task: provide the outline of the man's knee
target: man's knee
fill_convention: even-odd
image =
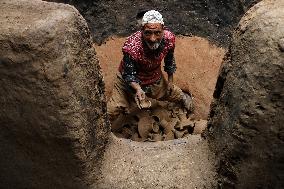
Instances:
[[[177,86],[173,84],[169,86],[166,87],[168,88],[164,88],[165,92],[164,90],[164,96],[158,100],[160,100],[174,102],[181,102],[183,97],[183,93],[181,89]]]
[[[111,98],[107,103],[107,111],[110,121],[112,121],[116,119],[120,114],[128,114],[129,112],[129,104],[125,102],[123,103],[119,101],[120,102],[118,102]]]

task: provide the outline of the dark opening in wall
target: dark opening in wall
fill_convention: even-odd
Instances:
[[[138,12],[154,9],[160,11],[165,19],[167,26],[177,34],[189,36],[197,36],[204,37],[214,42],[223,46],[227,46],[229,44],[232,30],[237,24],[242,15],[247,11],[249,7],[250,7],[261,0],[209,0],[194,0],[190,1],[184,0],[169,1],[171,0],[161,1],[151,0],[145,1],[135,0],[130,2],[117,0],[111,1],[107,1],[99,0],[95,1],[91,0],[82,0],[78,1],[72,0],[47,0],[51,1],[67,3],[75,6],[87,21],[93,35],[94,41],[99,44],[111,36],[116,35],[124,37],[136,30],[136,20],[135,18]]]

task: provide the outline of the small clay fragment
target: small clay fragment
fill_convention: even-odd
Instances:
[[[134,133],[136,134],[132,135],[131,140],[139,142],[142,142],[142,138],[139,137],[138,133]]]
[[[154,133],[158,133],[160,129],[159,130],[159,126],[157,122],[154,122],[152,126],[152,130]]]
[[[162,108],[157,108],[159,109],[153,109],[151,113],[151,115],[157,117],[159,120],[160,121],[163,119],[167,120],[165,121],[170,121],[170,119],[169,112],[167,110]]]
[[[200,134],[206,129],[207,125],[207,120],[200,120],[195,122],[195,126],[193,132],[193,134]]]
[[[124,123],[127,121],[127,116],[123,114],[122,114],[115,120],[114,120],[111,126],[113,132],[116,132],[122,128]]]
[[[182,131],[174,130],[174,134],[176,139],[181,138],[183,137],[186,132],[186,130]]]
[[[150,108],[152,104],[150,100],[142,100],[141,102],[140,100],[140,105],[142,109]]]
[[[159,133],[149,133],[149,136],[148,141],[154,142],[158,141],[162,141],[163,139],[162,135]]]
[[[123,127],[122,130],[122,132],[121,132],[124,137],[125,138],[129,138],[134,134],[131,129],[127,127]]]
[[[145,109],[150,108],[152,104],[150,100],[147,98],[148,99],[144,99],[142,100],[138,99],[138,97],[135,97],[135,101],[137,106],[138,106],[139,109]]]
[[[173,140],[175,137],[173,131],[172,131],[168,132],[168,133],[163,135],[163,139],[164,141],[169,140]]]
[[[160,124],[163,129],[165,134],[167,134],[173,131],[174,130],[174,126],[177,124],[178,120],[179,119],[174,118],[176,119],[173,119],[169,122],[168,122],[165,120],[164,119],[160,121]]]
[[[153,130],[153,125],[154,121],[149,115],[144,117],[143,117],[139,120],[138,125],[138,132],[142,139],[147,139],[149,133]]]

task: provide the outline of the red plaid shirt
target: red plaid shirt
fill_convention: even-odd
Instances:
[[[119,71],[120,71],[122,75],[131,75],[127,78],[131,78],[133,79],[128,79],[129,81],[133,80],[134,82],[138,82],[142,85],[148,85],[154,83],[161,78],[162,71],[161,70],[161,64],[162,60],[166,57],[167,54],[174,52],[175,44],[175,37],[173,33],[167,30],[164,30],[164,35],[161,43],[158,49],[153,51],[149,49],[143,42],[142,37],[142,32],[138,31],[127,38],[127,39],[122,48],[122,52],[126,55],[136,64],[131,66],[134,67],[127,70],[133,70],[133,73],[130,71],[127,71],[126,66],[126,62],[125,57],[121,62],[119,67]],[[173,54],[172,55],[172,60],[168,61],[165,60],[165,71],[170,72],[174,72],[176,67],[175,66]],[[126,74],[125,72],[130,72]],[[174,68],[167,68],[172,67]]]

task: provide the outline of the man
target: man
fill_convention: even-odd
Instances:
[[[182,90],[173,84],[173,75],[176,70],[175,57],[174,59],[175,39],[174,34],[168,30],[164,28],[164,24],[162,16],[158,11],[150,10],[145,13],[142,19],[142,29],[128,37],[122,48],[123,58],[119,67],[119,72],[112,96],[109,100],[108,105],[108,113],[112,121],[121,113],[129,113],[131,104],[135,99],[138,107],[143,109],[142,102],[145,100],[146,96],[152,98],[159,100],[163,100],[172,102],[181,103],[185,109],[191,112],[193,108],[192,99],[190,95],[182,92]],[[164,58],[164,70],[168,76],[167,81],[163,76],[161,68],[161,63]]]

